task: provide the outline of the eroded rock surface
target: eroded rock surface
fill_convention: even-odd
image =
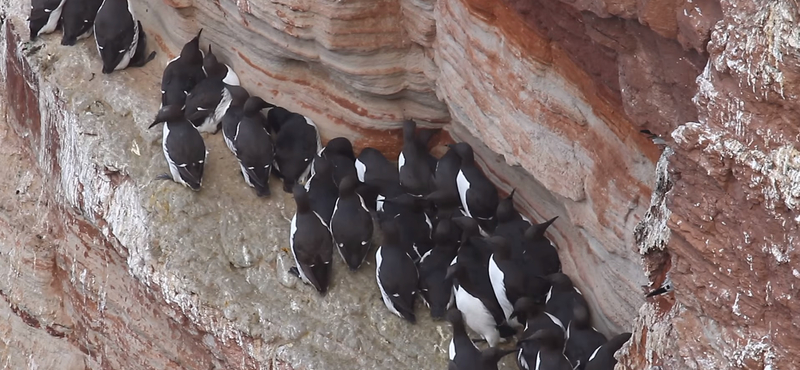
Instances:
[[[158,84],[163,66],[202,27],[204,41],[236,69],[245,87],[271,101],[312,117],[327,138],[343,135],[353,138],[357,148],[373,146],[393,156],[399,148],[398,124],[407,117],[448,131],[437,140],[467,140],[504,193],[515,187],[520,208],[537,220],[560,216],[551,233],[566,269],[590,300],[599,329],[607,333],[634,331],[633,341],[623,350],[620,367],[632,369],[791,368],[787,351],[800,345],[794,321],[798,310],[789,303],[800,275],[794,267],[798,188],[795,110],[798,66],[797,5],[794,1],[443,0],[252,1],[248,0],[141,0],[133,6],[159,56],[146,67],[102,76],[92,38],[71,48],[59,46],[57,33],[28,44],[24,20],[30,1],[1,1],[0,71],[6,82],[2,91],[4,187],[21,193],[3,195],[2,279],[2,345],[23,354],[5,359],[10,367],[50,366],[61,355],[70,368],[311,368],[444,368],[449,328],[422,315],[413,328],[390,314],[380,302],[371,264],[355,275],[345,271],[337,259],[331,293],[324,299],[285,273],[292,263],[286,240],[293,201],[274,184],[271,199],[256,199],[218,135],[206,139],[210,150],[205,187],[199,194],[152,178],[166,169],[160,149],[160,130],[145,130],[158,105]],[[645,302],[641,293],[660,284],[669,273],[676,292]],[[663,151],[638,133],[645,128],[665,137],[671,147]]]

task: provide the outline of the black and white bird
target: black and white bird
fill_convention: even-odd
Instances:
[[[390,312],[415,324],[414,305],[417,291],[419,275],[414,262],[407,252],[407,248],[403,246],[395,219],[390,219],[381,223],[381,228],[384,237],[383,242],[376,252],[376,278],[384,303]]]
[[[92,33],[94,22],[98,11],[104,0],[70,0],[63,3],[62,15],[62,28],[63,32],[61,44],[68,46],[74,45],[78,40],[89,37]]]
[[[373,234],[373,223],[372,218],[362,198],[356,191],[357,179],[350,177],[345,177],[339,185],[339,196],[336,202],[330,225],[330,230],[336,247],[345,262],[353,272],[361,266],[371,247],[371,241]]]
[[[271,137],[265,125],[264,118],[259,112],[263,109],[275,106],[256,96],[251,96],[246,101],[242,110],[242,117],[236,125],[234,136],[231,141],[234,153],[239,162],[241,171],[245,182],[256,190],[256,194],[260,197],[270,195],[269,181],[274,158],[274,149]]]
[[[319,292],[324,295],[327,291],[330,279],[333,245],[332,239],[329,231],[319,215],[311,209],[307,193],[301,185],[296,185],[293,192],[297,210],[291,221],[290,238],[290,245],[296,265],[295,269],[290,271],[300,277],[304,282],[312,285]]]
[[[542,329],[550,330],[561,335],[563,344],[563,338],[565,335],[565,327],[556,317],[546,312],[544,302],[540,303],[529,297],[522,297],[515,303],[512,317],[518,319],[526,325],[521,338],[530,337],[536,332]],[[517,364],[520,369],[536,369],[536,359],[540,349],[541,344],[535,341],[518,342]]]
[[[443,219],[437,224],[433,237],[435,247],[423,255],[418,263],[419,277],[419,289],[424,303],[430,308],[431,316],[434,320],[442,319],[448,309],[452,308],[454,301],[453,285],[451,280],[446,278],[447,270],[452,260],[456,257],[458,248],[457,239],[450,238],[453,229],[457,229],[450,219]]]
[[[391,217],[397,220],[398,225],[403,243],[411,247],[408,252],[416,262],[422,257],[422,256],[433,248],[433,242],[431,238],[433,229],[433,225],[431,220],[424,210],[424,200],[413,196],[407,193],[400,193],[399,195],[389,198],[383,198],[383,204],[379,213],[385,217]]]
[[[496,370],[498,361],[503,357],[515,351],[514,349],[504,350],[494,347],[490,347],[481,351],[468,336],[466,331],[462,314],[457,309],[450,309],[446,315],[448,320],[451,324],[453,332],[448,349],[449,363],[448,370]]]
[[[667,143],[665,139],[655,134],[648,130],[644,129],[639,132],[646,136],[655,144],[660,146],[664,146],[668,144]]]
[[[461,165],[461,158],[457,153],[453,146],[463,146],[469,144],[463,143],[458,143],[450,146],[445,154],[438,160],[434,169],[434,173],[433,178],[435,190],[426,196],[426,199],[432,200],[436,206],[439,218],[454,214],[456,210],[461,208],[461,202],[456,181]]]
[[[393,197],[402,193],[402,189],[399,185],[399,176],[397,172],[397,167],[390,162],[380,151],[374,148],[368,147],[362,150],[355,161],[355,165],[358,179],[364,186],[360,189],[359,193],[363,195],[366,203],[369,208],[373,210],[381,210],[383,201],[387,196]]]
[[[104,0],[97,13],[93,27],[97,48],[103,63],[102,73],[106,74],[129,67],[142,67],[156,56],[156,51],[146,56],[146,36],[140,22],[137,21],[129,0]]]
[[[415,122],[411,120],[407,120],[403,122],[403,145],[398,157],[398,163],[399,183],[407,193],[416,196],[423,196],[429,194],[433,188],[433,175],[434,169],[428,159],[430,155],[426,147],[421,144],[415,133],[416,126]]]
[[[574,313],[573,320],[568,324],[566,332],[566,338],[565,354],[572,364],[575,369],[583,370],[590,356],[596,348],[607,342],[607,338],[601,333],[596,330],[591,324],[591,316],[588,307],[577,305],[573,309]]]
[[[585,370],[613,370],[617,362],[614,355],[631,337],[632,333],[622,333],[612,338],[606,343],[594,350],[594,351],[590,356],[586,365]]]
[[[161,108],[154,121],[148,128],[151,128],[157,124],[163,122],[162,149],[170,170],[169,174],[160,175],[158,179],[169,179],[186,186],[196,191],[201,187],[205,161],[207,157],[207,151],[202,137],[185,117],[179,105],[169,105]]]
[[[478,244],[479,239],[465,235],[462,239],[462,244],[456,257],[448,268],[446,278],[453,278],[456,306],[462,313],[468,326],[477,333],[492,347],[496,346],[502,338],[507,338],[513,336],[515,332],[506,322],[503,310],[496,298],[488,274],[488,260],[491,252],[486,245]],[[462,224],[468,220],[475,221],[467,217],[453,219],[463,229]]]
[[[564,337],[563,332],[547,328],[549,329],[540,329],[529,336],[521,338],[518,342],[518,346],[527,343],[532,342],[539,346],[536,354],[532,356],[523,356],[521,361],[519,361],[520,356],[518,353],[518,363],[522,369],[529,370],[574,370],[564,353]]]
[[[354,154],[352,144],[349,139],[342,137],[338,137],[328,141],[327,145],[321,150],[320,156],[326,159],[331,163],[333,178],[337,185],[345,177],[350,175],[357,177],[355,165],[356,158]],[[312,174],[315,172],[312,169]]]
[[[38,36],[55,31],[61,18],[63,8],[65,4],[66,0],[32,0],[30,14],[28,19],[29,23],[30,36],[30,40],[35,40]]]
[[[326,224],[330,223],[339,195],[338,187],[334,181],[333,168],[329,160],[319,157],[313,161],[314,173],[306,183],[305,188],[308,193],[311,207],[322,219]]]
[[[514,258],[522,258],[523,245],[525,232],[531,225],[530,221],[519,213],[515,208],[513,198],[516,190],[514,188],[510,194],[499,202],[496,213],[497,223],[494,234],[504,237],[510,245],[511,249],[514,253]]]
[[[185,104],[187,95],[191,92],[198,83],[206,78],[203,68],[204,56],[199,44],[200,37],[203,30],[201,28],[196,36],[183,46],[179,55],[167,63],[162,76],[161,91],[162,105],[170,105],[174,104],[181,105]]]
[[[458,174],[456,178],[456,182],[462,206],[468,216],[476,219],[479,223],[484,231],[488,233],[493,233],[496,223],[495,215],[499,201],[499,196],[496,188],[475,163],[472,147],[468,145],[454,145],[453,147],[461,158],[461,166]]]
[[[242,119],[244,115],[244,105],[250,97],[249,91],[240,86],[226,86],[231,96],[231,102],[221,120],[221,128],[223,137],[226,145],[233,154],[236,155],[236,150],[234,146],[234,141],[239,123]],[[262,114],[258,114],[254,117],[262,122],[265,127],[269,127],[266,123],[266,119]]]
[[[666,277],[665,279],[660,286],[660,287],[648,293],[647,293],[645,297],[648,298],[668,293],[674,290],[674,287],[672,282],[670,278]]]
[[[547,311],[555,316],[565,325],[569,325],[574,317],[575,307],[578,306],[584,307],[588,312],[588,304],[580,291],[573,284],[572,280],[565,273],[555,273],[545,277],[552,285],[546,296]]]
[[[198,82],[186,97],[185,102],[186,116],[200,132],[216,133],[220,129],[222,119],[232,102],[232,96],[224,80],[228,73],[228,69],[226,65],[218,61],[209,44],[209,49],[203,59],[203,69],[207,77]]]
[[[523,262],[529,267],[528,271],[539,276],[550,275],[561,271],[561,263],[556,248],[545,235],[547,229],[557,218],[557,216],[547,221],[542,223],[532,225],[524,233],[523,237],[522,250],[513,250],[516,245],[512,245],[512,254],[516,256],[522,255]]]
[[[495,235],[489,238],[487,241],[493,251],[489,261],[488,271],[493,290],[498,302],[503,310],[506,320],[511,327],[522,327],[521,323],[511,317],[514,310],[514,305],[517,300],[527,295],[526,276],[522,266],[519,261],[512,257],[510,248],[504,237]]]
[[[317,127],[313,121],[309,118],[281,107],[277,107],[270,110],[267,117],[270,126],[276,134],[275,142],[276,146],[275,167],[276,172],[283,180],[285,192],[290,192],[294,184],[299,183],[303,184],[307,181],[311,171],[311,163],[314,158],[322,149],[320,137]]]

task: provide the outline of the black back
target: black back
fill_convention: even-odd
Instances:
[[[594,356],[587,363],[585,370],[613,370],[613,369],[617,362],[613,355],[631,338],[632,333],[622,333],[612,338],[606,343],[601,346],[596,352],[593,352]]]
[[[336,184],[333,179],[333,170],[331,164],[327,159],[318,157],[314,159],[313,164],[315,172],[306,184],[306,188],[309,194],[309,198],[311,207],[323,220],[329,226],[331,219],[338,196],[338,189]]]
[[[380,248],[380,262],[378,274],[378,279],[384,292],[386,292],[394,307],[405,319],[413,323],[416,321],[414,310],[418,281],[418,271],[411,257],[406,251],[407,248],[403,246],[398,234],[399,230],[396,221],[392,219],[384,222],[380,225],[384,235],[384,240]]]
[[[38,36],[39,31],[46,25],[52,12],[61,4],[61,0],[31,0],[31,10],[29,20],[30,40],[35,40]]]
[[[467,206],[472,217],[476,218],[487,232],[493,232],[495,226],[493,222],[499,201],[499,196],[495,187],[475,163],[473,149],[468,145],[461,145],[457,146],[453,146],[461,158],[461,171],[470,184],[466,194]]]
[[[61,42],[62,45],[74,45],[79,37],[91,31],[94,24],[95,18],[103,0],[69,0],[64,3],[62,11],[62,22],[63,34]],[[53,0],[54,4],[59,2],[57,0]]]
[[[573,319],[576,306],[581,306],[588,310],[588,304],[582,295],[573,285],[571,280],[566,274],[560,273],[548,275],[548,279],[553,284],[547,302],[547,311],[557,317],[567,327]]]
[[[460,207],[460,202],[459,195],[456,183],[456,178],[461,165],[461,158],[453,148],[449,148],[447,152],[439,159],[435,167],[435,171],[433,176],[434,186],[437,193],[441,193],[435,201],[437,208],[455,208]]]
[[[94,29],[95,38],[97,43],[103,64],[103,73],[111,73],[119,64],[128,50],[134,47],[133,42],[136,31],[136,25],[133,16],[128,9],[128,0],[105,0],[96,15]]]
[[[269,178],[274,157],[274,150],[271,137],[259,118],[260,112],[244,112],[241,120],[238,126],[238,132],[234,138],[233,144],[236,149],[236,155],[244,169],[247,171],[250,182],[256,190],[258,196],[270,195],[269,184]]]
[[[452,279],[446,278],[447,269],[453,259],[457,256],[458,245],[453,241],[448,240],[445,238],[438,239],[434,248],[422,257],[418,266],[420,277],[420,293],[430,307],[431,315],[434,319],[442,319],[452,299]],[[437,224],[437,229],[434,235],[447,235],[451,232],[445,229],[451,228],[455,228],[448,219]]]
[[[535,331],[531,336],[524,336],[517,344],[522,345],[523,351],[523,355],[531,368],[539,362],[539,369],[558,370],[573,370],[572,366],[563,353],[564,349],[564,332],[559,329],[557,330],[546,328]],[[529,343],[533,343],[534,345],[538,345],[538,353],[534,353],[525,348]]]
[[[302,269],[305,276],[320,293],[325,294],[329,286],[333,247],[332,238],[327,228],[309,206],[309,199],[302,186],[296,185],[293,194],[297,207],[297,213],[295,217],[292,244],[293,252],[300,265],[297,269]]]
[[[523,238],[522,247],[523,259],[530,273],[542,276],[554,274],[561,271],[561,265],[557,250],[551,242],[544,235],[546,230],[557,218],[557,216],[543,223],[533,225],[526,230]],[[518,255],[519,251],[515,251],[513,255]]]
[[[357,180],[351,177],[346,177],[339,185],[339,195],[334,213],[331,220],[330,228],[335,244],[346,263],[351,270],[356,270],[362,264],[368,253],[371,246],[371,240],[373,233],[373,225],[372,218],[359,195],[355,191]],[[286,130],[285,126],[281,131]]]
[[[310,168],[311,162],[317,152],[317,130],[307,122],[304,116],[296,113],[290,112],[283,108],[277,107],[270,110],[267,117],[270,126],[274,128],[277,133],[276,140],[276,155],[275,160],[276,168],[284,182],[284,191],[291,192],[292,186],[302,179]]]
[[[412,196],[406,193],[401,193],[398,195],[384,200],[383,212],[381,212],[383,217],[393,218],[397,221],[400,232],[400,236],[404,244],[412,248],[406,251],[416,260],[433,248],[433,243],[431,239],[432,229],[432,222],[425,213],[423,207],[424,200]]]
[[[177,104],[184,104],[188,93],[192,91],[196,85],[206,78],[203,68],[203,61],[204,57],[200,49],[199,40],[202,30],[202,28],[196,36],[184,45],[179,56],[174,60],[168,63],[163,73],[161,86],[162,94],[162,105]]]
[[[446,318],[451,324],[453,333],[452,339],[455,355],[451,362],[454,363],[456,368],[461,370],[477,368],[481,362],[481,352],[467,334],[463,316],[461,312],[456,309],[449,309],[446,314]]]
[[[228,89],[231,94],[232,99],[230,105],[221,119],[222,133],[229,147],[235,154],[235,148],[232,146],[238,125],[244,115],[244,104],[250,96],[246,89],[239,86],[229,86]],[[259,115],[258,120],[263,119],[262,123],[264,126],[266,120],[263,115]]]
[[[427,148],[422,146],[415,133],[416,126],[414,121],[408,120],[403,123],[403,147],[400,155],[404,160],[404,165],[399,170],[399,177],[400,183],[406,192],[414,195],[421,196],[427,195],[432,191],[433,185],[433,169],[428,161],[429,154]]]
[[[199,189],[201,185],[204,169],[204,163],[206,155],[206,149],[201,135],[186,119],[167,122],[169,134],[166,140],[166,145],[169,157],[175,164],[178,168],[181,178],[193,189]]]
[[[359,171],[359,180],[368,185],[377,188],[381,194],[386,194],[386,188],[399,186],[399,177],[397,167],[390,162],[381,152],[374,148],[367,147],[362,150],[357,159],[359,163],[356,163],[357,171]]]
[[[332,164],[333,170],[333,177],[336,184],[338,184],[344,177],[352,175],[352,176],[356,177],[355,160],[356,158],[354,154],[352,144],[347,138],[340,137],[329,140],[321,155],[325,158]]]

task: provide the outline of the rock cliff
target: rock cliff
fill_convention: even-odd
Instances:
[[[359,149],[369,145],[396,155],[399,123],[407,118],[447,131],[437,141],[461,140],[473,143],[481,164],[505,193],[516,187],[519,206],[536,220],[560,216],[549,236],[558,246],[564,268],[590,300],[598,329],[607,333],[633,331],[633,340],[620,352],[621,369],[786,369],[794,367],[789,350],[800,345],[792,298],[800,272],[794,268],[800,189],[796,93],[798,77],[798,3],[790,0],[685,0],[616,1],[602,0],[279,0],[140,0],[133,7],[158,58],[146,67],[102,75],[92,38],[72,47],[60,46],[58,33],[28,43],[25,22],[29,1],[0,1],[0,43],[2,167],[0,278],[3,365],[9,368],[297,369],[444,368],[449,326],[424,319],[411,327],[383,309],[370,265],[354,275],[335,265],[332,290],[324,300],[285,272],[292,263],[286,240],[293,202],[275,185],[272,198],[255,201],[218,134],[207,139],[210,153],[204,189],[198,194],[152,178],[164,171],[159,130],[145,130],[158,107],[161,68],[200,27],[204,38],[239,74],[244,86],[273,102],[309,116],[320,125],[324,137],[349,136]],[[645,301],[642,295],[670,276],[676,291]],[[654,145],[638,131],[646,128],[667,140],[667,147]]]

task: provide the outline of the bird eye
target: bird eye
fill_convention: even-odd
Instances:
[[[204,160],[202,160],[198,161],[199,164],[203,164],[204,162]]]
[[[247,167],[248,170],[254,170],[254,167],[250,166],[252,167]]]
[[[102,46],[98,46],[98,49],[103,50],[104,50],[104,47]]]
[[[127,50],[124,49],[123,50],[119,50],[118,53],[123,53]]]
[[[311,158],[307,158],[303,160],[305,161],[303,162],[308,162],[310,159]]]

